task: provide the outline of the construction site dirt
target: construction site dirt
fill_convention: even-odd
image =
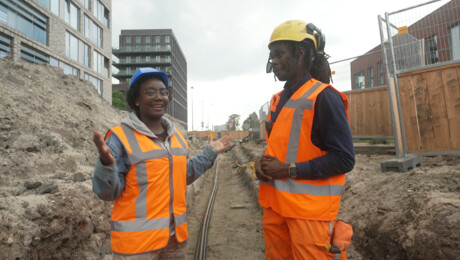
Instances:
[[[62,70],[45,65],[37,65],[0,59],[0,259],[111,259],[110,238],[110,216],[112,203],[99,200],[92,191],[91,181],[97,155],[92,139],[93,129],[103,133],[120,122],[127,112],[117,110],[101,97],[91,83],[63,73]],[[372,153],[367,148],[365,153],[356,153],[356,166],[346,177],[346,183],[338,218],[353,224],[354,235],[347,253],[349,259],[458,259],[460,253],[460,155],[423,157],[423,165],[408,172],[380,172],[380,162],[394,158],[394,154]],[[208,233],[207,259],[265,259],[263,235],[261,224],[263,212],[257,201],[257,180],[253,179],[250,166],[265,150],[265,142],[248,141],[244,143],[237,142],[231,151],[221,154],[213,167],[187,189],[188,217],[188,258],[193,260],[205,210],[211,193],[217,166],[219,174],[217,192]],[[207,143],[187,134],[186,130],[176,123],[177,128],[189,139],[190,158],[199,153]]]

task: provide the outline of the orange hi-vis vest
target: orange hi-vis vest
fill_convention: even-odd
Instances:
[[[125,125],[115,127],[108,132],[107,137],[114,132],[126,149],[131,166],[126,176],[126,185],[120,197],[114,201],[111,219],[111,245],[114,252],[120,254],[136,254],[164,248],[167,244],[170,236],[170,215],[174,216],[176,238],[178,242],[184,242],[188,237],[186,215],[186,174],[188,150],[188,145],[181,133],[177,131],[164,143],[158,139],[153,140]]]
[[[272,180],[268,182],[260,182],[259,189],[259,204],[266,208],[270,207],[279,214],[285,217],[327,221],[335,220],[339,209],[346,174],[340,174],[329,178],[312,180],[308,179],[296,179],[288,178]],[[325,84],[312,78],[302,86],[294,93],[281,110],[267,138],[267,148],[265,154],[272,155],[284,163],[291,163],[308,161],[328,153],[322,150],[313,144],[311,140],[311,134],[316,98],[325,88],[329,87],[335,90],[332,86]],[[273,96],[270,107],[271,112],[275,112],[280,98],[280,92]],[[345,110],[348,118],[348,101],[345,95],[336,90],[341,95],[344,102]],[[271,121],[271,113],[267,119]]]

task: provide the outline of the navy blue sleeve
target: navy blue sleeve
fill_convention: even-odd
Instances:
[[[325,155],[306,162],[297,162],[298,174],[298,179],[313,179],[328,178],[340,174],[347,173],[353,169],[355,162],[353,143],[352,137],[341,95],[331,88],[327,88],[318,95],[315,105],[314,117],[312,127],[311,139],[314,145],[323,150],[329,152]]]

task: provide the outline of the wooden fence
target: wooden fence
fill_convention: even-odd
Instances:
[[[408,151],[412,153],[422,153],[456,151],[460,151],[460,63],[456,63],[432,68],[405,73],[398,75],[399,81],[400,96],[405,128]]]
[[[407,148],[409,153],[428,153],[460,151],[460,63],[456,63],[409,72],[398,75],[398,80]],[[393,133],[387,88],[385,87],[357,90],[345,92],[349,100],[350,127],[354,137],[384,137],[389,136],[393,137]]]
[[[390,110],[388,94],[386,86],[375,88],[349,91],[343,93],[348,97],[349,103],[349,113],[350,121],[349,121],[352,134],[355,137],[381,137],[383,138],[388,137],[392,138],[393,134]]]

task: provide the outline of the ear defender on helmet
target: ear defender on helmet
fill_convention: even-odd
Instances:
[[[310,23],[306,25],[307,31],[308,34],[314,35],[315,38],[317,43],[317,51],[324,51],[326,41],[325,36],[318,27],[311,23]]]

